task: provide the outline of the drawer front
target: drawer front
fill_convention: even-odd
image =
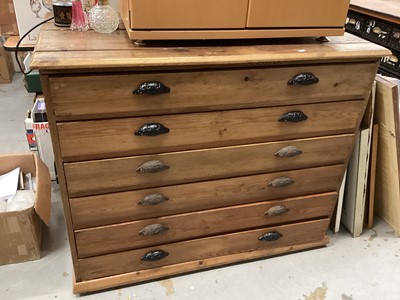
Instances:
[[[180,152],[167,153],[155,155],[138,156],[114,159],[99,160],[64,164],[65,175],[68,183],[68,191],[69,197],[75,197],[94,194],[162,186],[241,176],[328,165],[339,164],[343,163],[347,160],[353,144],[353,134],[318,138],[294,140],[229,147]],[[298,155],[290,157],[279,157],[277,153],[286,147],[295,147],[301,151]]]
[[[98,121],[72,122],[58,123],[61,150],[64,160],[69,161],[86,159],[109,158],[118,156],[146,154],[224,146],[297,138],[348,133],[352,133],[358,124],[365,102],[361,100],[337,102],[318,104],[289,106],[216,112],[147,117],[143,118],[128,118]]]
[[[349,7],[349,0],[304,0],[300,1],[296,0],[288,0],[280,2],[269,0],[249,0],[249,9],[248,14],[247,27],[268,27],[272,28],[299,27],[343,27],[345,22],[346,15]]]
[[[343,64],[247,69],[242,69],[222,71],[201,71],[197,72],[122,74],[95,76],[54,76],[49,78],[54,112],[56,120],[92,119],[94,118],[181,113],[239,108],[256,107],[324,102],[335,100],[362,99],[366,96],[370,89],[377,67],[375,63],[351,63]],[[156,94],[150,95],[133,93],[141,84],[148,82],[160,82],[170,89],[168,93],[161,92],[162,89],[155,89]],[[319,79],[319,83],[308,85],[288,85],[288,81],[299,73],[312,73]]]
[[[345,165],[330,166],[281,172],[219,180],[141,190],[108,194],[70,199],[71,216],[74,229],[79,229],[158,217],[235,205],[289,197],[306,195],[332,191],[336,191],[340,185]],[[282,177],[290,178],[292,183],[284,187],[275,187],[268,183]]]
[[[198,261],[209,258],[270,248],[276,248],[300,244],[322,240],[326,233],[327,227],[329,223],[329,219],[318,220],[295,224],[272,227],[218,236],[176,243],[149,248],[140,249],[88,258],[83,259],[79,259],[78,263],[82,280],[87,280],[125,273],[156,268],[185,262]],[[163,252],[154,257],[159,258],[163,256],[162,253],[168,253],[167,257],[154,261],[145,261],[140,258],[152,256],[147,254],[158,250]],[[272,237],[279,238],[274,241],[267,241],[259,240],[260,237],[270,232]]]
[[[248,0],[204,0],[200,1],[196,0],[129,0],[131,28],[136,29],[221,29],[226,28],[233,29],[244,28],[246,23],[246,15],[248,4]]]
[[[78,254],[80,258],[140,248],[197,238],[254,228],[322,217],[330,217],[337,199],[337,193],[322,194],[298,198],[292,198],[281,201],[264,202],[190,213],[115,225],[75,231]]]

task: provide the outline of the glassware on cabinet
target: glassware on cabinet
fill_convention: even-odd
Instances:
[[[111,33],[117,29],[119,24],[119,17],[116,11],[112,7],[108,5],[108,0],[99,0],[97,4],[89,10],[89,23],[92,29],[100,33]]]
[[[89,28],[87,15],[86,14],[83,10],[83,8],[81,0],[73,0],[72,5],[72,16],[71,27],[70,25],[71,30],[80,31],[87,31]]]
[[[53,0],[54,21],[55,26],[65,27],[69,27],[71,25],[72,19],[72,2],[69,0]]]

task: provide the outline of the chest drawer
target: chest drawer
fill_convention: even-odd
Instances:
[[[59,123],[57,127],[60,139],[61,150],[64,160],[73,160],[101,158],[106,158],[125,155],[135,155],[224,146],[324,135],[340,134],[353,132],[359,121],[364,102],[359,100],[318,104],[289,106],[204,113],[186,114],[140,118],[128,118],[98,121],[72,122]]]
[[[82,279],[86,280],[124,273],[146,270],[181,263],[195,261],[199,262],[206,259],[216,257],[221,257],[238,253],[254,251],[265,249],[270,249],[323,240],[330,219],[322,219],[313,221],[299,223],[295,224],[270,227],[218,236],[175,243],[154,247],[128,251],[82,259],[78,260],[81,273]],[[259,240],[261,236],[271,236],[270,241]],[[153,261],[144,261],[145,257],[150,257],[152,256],[156,259]],[[157,250],[159,255],[150,255]]]
[[[330,217],[337,198],[337,193],[330,193],[298,198],[293,198],[281,201],[264,202],[190,213],[115,225],[75,231],[78,252],[78,256],[82,258],[97,255],[163,244],[241,230],[321,217]]]
[[[93,194],[170,185],[216,179],[249,175],[327,165],[340,164],[345,162],[353,144],[354,134],[318,138],[295,140],[230,147],[168,153],[163,154],[90,161],[64,164],[65,175],[68,183],[68,193],[70,197],[75,197]],[[278,157],[277,152],[288,146],[295,147],[301,151],[295,157]]]
[[[281,198],[335,191],[340,184],[345,165],[335,165],[322,167],[296,170],[218,180],[188,184],[163,187],[77,198],[70,199],[71,216],[74,228],[79,229],[158,217],[209,209],[228,206]],[[291,178],[292,183],[284,187],[274,187],[271,183],[278,178]]]
[[[181,113],[216,110],[323,102],[338,100],[361,99],[365,97],[373,80],[376,64],[372,63],[349,63],[343,64],[261,68],[199,71],[128,74],[124,73],[112,75],[54,76],[49,78],[54,112],[56,120],[72,120],[127,116],[136,116]],[[139,94],[133,93],[142,83],[161,82],[168,88],[169,92],[153,89],[153,95]],[[312,73],[319,79],[318,83],[307,85],[289,85],[288,83],[292,78],[301,73]],[[214,50],[216,55],[219,51]]]

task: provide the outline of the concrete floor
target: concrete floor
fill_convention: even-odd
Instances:
[[[281,300],[324,300],[400,300],[400,241],[391,228],[377,217],[375,229],[365,231],[361,238],[351,238],[345,229],[334,235],[330,232],[331,242],[327,247],[215,269],[127,287],[114,289],[103,292],[77,296],[72,294],[72,269],[58,185],[54,183],[53,189],[51,226],[44,233],[42,249],[43,256],[40,260],[12,265],[0,266],[0,300],[24,299],[37,300],[53,299],[116,300],[178,299],[187,300]],[[33,95],[29,95],[25,90],[20,75],[16,75],[12,84],[0,85],[0,153],[28,151],[23,124],[26,110],[32,106]]]

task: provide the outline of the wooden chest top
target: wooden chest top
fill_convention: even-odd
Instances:
[[[173,42],[153,42],[146,46],[137,46],[128,37],[124,30],[119,30],[109,35],[99,34],[93,31],[83,32],[77,32],[55,28],[52,24],[46,24],[42,31],[35,49],[30,68],[39,69],[44,73],[51,73],[56,71],[79,70],[94,71],[94,69],[121,69],[128,70],[192,68],[208,68],[230,66],[267,65],[289,63],[293,64],[323,61],[363,61],[374,57],[378,58],[391,54],[387,49],[349,34],[342,37],[331,37],[329,43],[321,43],[312,38],[273,39],[261,40],[218,41],[196,42],[185,41]]]

